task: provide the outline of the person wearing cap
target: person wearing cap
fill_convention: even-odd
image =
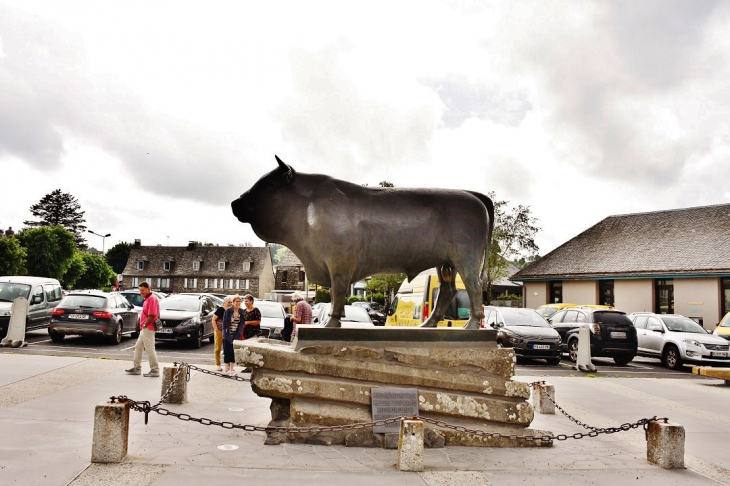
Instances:
[[[296,336],[296,328],[297,324],[312,324],[312,310],[309,304],[304,299],[300,293],[296,292],[292,295],[292,299],[296,304],[294,316],[291,318],[292,324],[292,331],[291,335],[292,337]]]

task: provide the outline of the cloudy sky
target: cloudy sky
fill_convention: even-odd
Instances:
[[[374,185],[385,179],[400,187],[448,187],[496,193],[499,199],[530,206],[542,229],[537,239],[542,255],[609,215],[730,202],[730,2],[697,0],[561,2],[453,0],[435,1],[302,2],[298,1],[136,2],[0,0],[0,226],[18,229],[30,216],[29,207],[57,187],[78,197],[91,231],[112,234],[105,246],[138,238],[145,244],[181,245],[192,239],[223,244],[262,243],[231,215],[229,203],[275,166],[274,153],[301,172],[325,173],[356,183]],[[88,234],[89,244],[100,247],[102,239]]]

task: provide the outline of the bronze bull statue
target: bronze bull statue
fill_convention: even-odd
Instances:
[[[464,328],[478,329],[482,318],[482,292],[494,220],[493,202],[486,196],[473,191],[459,190],[364,187],[324,175],[299,173],[276,157],[278,167],[262,177],[247,191],[232,203],[233,214],[242,222],[250,224],[256,235],[264,241],[283,244],[293,251],[303,263],[310,281],[331,289],[332,311],[326,327],[340,327],[349,285],[373,274],[404,272],[410,280],[427,268],[438,267],[440,290],[435,308],[422,327],[436,327],[456,293],[455,277],[457,271],[461,276],[470,300],[470,318]]]

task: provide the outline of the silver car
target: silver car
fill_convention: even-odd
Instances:
[[[638,345],[637,354],[642,356],[655,357],[660,359],[664,365],[671,369],[680,369],[685,362],[701,365],[730,365],[730,345],[727,340],[708,334],[706,330],[694,321],[684,316],[675,314],[634,313],[629,316],[637,330]]]
[[[284,308],[280,302],[261,300],[255,299],[254,306],[259,309],[261,316],[261,322],[260,326],[261,332],[260,337],[281,340],[286,314]]]
[[[374,325],[368,313],[362,308],[350,305],[345,305],[344,308],[345,312],[345,316],[340,319],[341,327],[346,328],[372,328]],[[312,326],[322,327],[330,317],[332,306],[329,302],[321,308],[319,313],[315,316],[313,316],[313,322]]]

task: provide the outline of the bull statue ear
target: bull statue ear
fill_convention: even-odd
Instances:
[[[292,183],[293,177],[293,169],[285,163],[276,155],[275,156],[276,160],[280,168],[284,171],[283,175],[284,181],[288,184]]]

